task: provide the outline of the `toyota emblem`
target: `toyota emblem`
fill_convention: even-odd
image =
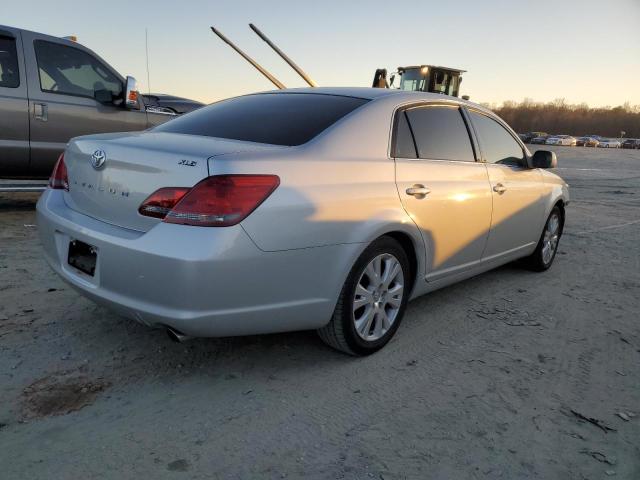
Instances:
[[[102,150],[97,150],[92,154],[91,159],[91,163],[94,169],[98,170],[99,169],[103,167],[106,161],[106,155],[104,151]]]

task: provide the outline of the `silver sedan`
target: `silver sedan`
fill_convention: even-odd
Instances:
[[[73,139],[58,163],[37,208],[40,235],[48,263],[65,280],[85,296],[143,324],[166,329],[175,340],[195,336],[226,336],[317,329],[324,342],[349,354],[369,354],[383,347],[397,330],[410,299],[520,258],[531,270],[544,271],[552,265],[562,233],[569,196],[566,183],[548,169],[556,167],[555,153],[538,150],[533,156],[503,121],[479,105],[443,95],[378,89],[318,88],[254,94],[218,102],[146,132],[94,135]]]

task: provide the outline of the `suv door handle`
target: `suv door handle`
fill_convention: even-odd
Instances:
[[[406,189],[406,194],[412,196],[416,197],[418,199],[422,199],[431,192],[430,191],[430,190],[423,185],[419,184],[416,184],[411,187]]]
[[[504,184],[499,183],[493,187],[493,191],[501,195],[508,189],[502,185]]]
[[[34,118],[38,120],[45,121],[49,120],[48,119],[48,113],[47,104],[43,103],[34,103]]]

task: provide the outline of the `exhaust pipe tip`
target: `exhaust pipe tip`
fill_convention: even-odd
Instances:
[[[167,326],[166,331],[168,335],[171,340],[177,343],[183,343],[191,339],[192,337],[187,336],[176,330],[169,327],[168,328]]]

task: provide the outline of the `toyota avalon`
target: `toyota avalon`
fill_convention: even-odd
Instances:
[[[230,336],[313,329],[332,347],[356,355],[370,354],[384,346],[397,331],[410,299],[515,260],[538,272],[548,269],[553,262],[563,230],[569,195],[566,183],[549,170],[557,165],[555,153],[541,150],[532,155],[505,122],[481,106],[451,97],[427,93],[355,88],[313,88],[246,95],[212,104],[145,132],[92,135],[73,139],[59,160],[37,207],[39,230],[46,258],[54,271],[85,296],[143,324],[167,330],[174,339],[198,336]]]

